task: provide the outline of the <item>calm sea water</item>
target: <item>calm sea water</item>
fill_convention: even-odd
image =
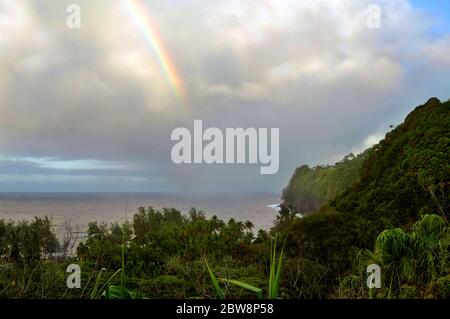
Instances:
[[[255,230],[270,228],[277,215],[276,203],[279,203],[279,196],[274,194],[248,194],[212,196],[193,196],[169,194],[143,193],[0,193],[0,219],[13,220],[30,220],[37,216],[48,216],[52,218],[58,232],[62,231],[62,225],[67,221],[74,227],[78,226],[80,231],[85,231],[89,222],[96,221],[110,223],[124,221],[126,218],[130,220],[139,207],[145,207],[152,206],[156,208],[173,207],[185,213],[192,207],[204,211],[206,216],[210,217],[216,215],[225,220],[232,218],[243,221],[250,220],[255,225]]]

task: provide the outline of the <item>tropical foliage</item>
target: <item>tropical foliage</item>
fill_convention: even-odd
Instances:
[[[359,273],[352,274],[343,280],[340,289],[341,294],[348,293],[347,297],[358,297],[368,291],[364,281],[367,276],[364,272],[369,264],[378,264],[382,270],[382,289],[376,292],[378,297],[391,298],[410,298],[415,297],[422,298],[435,297],[450,298],[449,282],[450,276],[450,229],[443,217],[436,215],[426,215],[413,225],[411,232],[406,232],[398,228],[385,230],[379,234],[375,242],[375,250],[364,250],[359,253]],[[353,277],[360,286],[351,287]]]
[[[108,225],[95,222],[89,224],[86,237],[78,246],[75,253],[70,253],[70,233],[61,239],[56,236],[49,218],[37,218],[32,221],[0,221],[0,298],[253,298],[450,298],[450,242],[449,220],[450,198],[450,102],[442,103],[434,98],[417,108],[379,143],[361,155],[350,157],[332,167],[299,168],[284,193],[285,203],[270,232],[259,230],[255,236],[251,221],[222,220],[215,216],[208,219],[202,212],[193,209],[186,215],[175,209],[140,208],[130,221]],[[66,267],[73,263],[80,265],[82,289],[68,289],[66,285]],[[382,288],[366,288],[367,266],[372,264],[381,266]],[[319,210],[303,218],[297,214],[305,195],[318,199],[312,207],[324,204]],[[281,251],[277,242],[283,244]]]
[[[388,235],[393,245],[409,237],[404,234],[412,230],[414,223],[425,215],[438,214],[446,224],[449,220],[450,196],[450,101],[443,103],[433,97],[425,104],[416,108],[406,119],[404,123],[398,126],[376,145],[366,152],[360,171],[359,180],[321,208],[319,212],[308,217],[294,221],[286,249],[287,258],[300,258],[315,265],[314,269],[321,269],[311,297],[337,296],[341,280],[354,282],[357,278],[351,275],[357,261],[356,257],[362,249],[370,249]],[[286,221],[292,218],[293,211],[285,208],[275,226],[278,232],[288,228]],[[435,281],[448,286],[448,268],[443,268]],[[423,286],[417,296],[436,296],[436,294],[428,295]],[[410,255],[404,255],[403,260],[409,260],[419,251],[413,250]],[[424,279],[429,285],[431,276]],[[368,296],[359,292],[356,296]],[[404,267],[412,266],[403,262]]]

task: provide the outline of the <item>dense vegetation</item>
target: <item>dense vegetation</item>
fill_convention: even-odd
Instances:
[[[254,235],[252,222],[224,221],[216,217],[206,218],[203,213],[192,209],[187,216],[174,209],[141,208],[132,219],[120,225],[90,224],[86,237],[73,254],[69,254],[73,237],[69,226],[64,237],[58,239],[48,218],[19,222],[0,221],[0,298],[212,298],[224,296],[228,298],[268,296],[288,298],[450,298],[450,229],[449,225],[450,139],[450,102],[443,103],[431,98],[426,104],[418,107],[406,118],[405,122],[386,135],[385,139],[360,156],[348,158],[332,167],[300,168],[295,174],[285,194],[286,201],[270,232],[260,231]],[[315,196],[320,194],[318,203],[326,203],[318,211],[304,218],[299,217],[295,208],[296,198],[304,190],[294,185],[301,185]],[[81,266],[82,289],[68,289],[66,285],[66,267],[73,262]],[[380,265],[382,273],[381,289],[368,289],[366,285],[366,267],[370,264]],[[274,237],[278,238],[279,250],[274,249]]]
[[[193,209],[185,216],[175,209],[156,210],[151,208],[140,208],[131,221],[111,225],[90,223],[87,237],[77,248],[76,256],[67,257],[67,245],[59,245],[49,219],[37,219],[32,222],[7,223],[0,221],[1,258],[0,287],[0,298],[57,298],[66,297],[87,298],[104,295],[104,291],[97,291],[112,277],[110,284],[119,286],[123,279],[127,290],[133,296],[153,298],[187,298],[198,297],[207,298],[215,296],[203,257],[207,258],[211,266],[220,277],[239,279],[254,285],[265,285],[266,271],[269,265],[270,247],[264,246],[268,239],[267,234],[260,232],[256,238],[251,232],[253,225],[249,222],[244,223],[231,219],[226,223],[216,217],[206,218],[204,214]],[[66,286],[66,266],[75,262],[81,267],[82,281],[82,289],[68,290]],[[244,290],[225,285],[226,297],[246,297],[254,295]],[[113,275],[120,269],[122,274]]]
[[[437,98],[432,98],[425,104],[416,108],[413,112],[408,115],[404,123],[393,130],[377,145],[369,150],[360,174],[360,182],[349,188],[331,203],[330,208],[339,211],[378,220],[382,223],[382,228],[403,225],[409,225],[418,219],[420,215],[436,212],[443,215],[448,214],[450,202],[449,192],[450,170],[450,100],[442,104]]]
[[[321,208],[319,212],[301,220],[294,220],[293,225],[287,226],[295,213],[287,208],[282,212],[275,228],[279,231],[289,228],[291,234],[288,240],[286,254],[293,257],[300,256],[318,265],[314,268],[323,270],[316,284],[324,288],[314,297],[333,296],[337,294],[341,279],[346,277],[355,267],[356,257],[362,249],[372,249],[376,243],[377,236],[387,229],[397,228],[410,232],[414,223],[427,214],[438,214],[448,226],[450,198],[449,190],[450,178],[450,101],[443,103],[433,97],[425,104],[418,107],[406,118],[405,122],[386,135],[385,139],[367,151],[361,168],[359,181],[351,186],[340,195]],[[416,286],[415,298],[425,296],[421,286]],[[444,277],[450,273],[450,269],[446,266],[440,275]],[[414,282],[419,282],[426,273],[420,273]],[[401,296],[393,292],[391,297]]]
[[[376,239],[374,251],[366,250],[361,251],[358,257],[360,268],[356,267],[355,273],[346,276],[340,283],[339,294],[348,298],[374,295],[380,298],[389,298],[393,296],[404,298],[412,298],[416,297],[425,298],[445,298],[450,296],[450,233],[448,224],[443,217],[436,215],[424,215],[419,221],[415,223],[410,231],[406,232],[399,228],[384,230]],[[381,289],[374,291],[368,290],[366,284],[366,267],[371,264],[376,264],[380,266],[383,272]]]
[[[302,165],[296,169],[288,185],[283,191],[283,200],[285,205],[301,213],[307,213],[317,211],[320,207],[340,194],[353,184],[357,182],[359,178],[359,172],[367,151],[356,156],[352,153],[344,157],[344,159],[334,165],[324,165],[311,168],[307,165]]]

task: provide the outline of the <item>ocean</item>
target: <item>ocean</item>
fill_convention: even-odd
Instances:
[[[64,230],[64,224],[68,223],[75,229],[85,233],[89,222],[110,223],[131,220],[138,208],[152,206],[158,209],[165,207],[175,208],[186,214],[193,207],[204,212],[207,217],[215,215],[224,220],[232,218],[242,221],[250,220],[255,226],[254,231],[261,229],[270,229],[277,215],[277,205],[280,201],[278,194],[248,194],[202,195],[185,195],[161,193],[0,193],[0,219],[11,220],[31,220],[36,216],[40,217],[47,216],[51,217],[57,233],[61,234]]]

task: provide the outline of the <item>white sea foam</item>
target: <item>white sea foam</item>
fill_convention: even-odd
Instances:
[[[280,208],[281,203],[277,203],[279,204],[271,204],[266,206],[266,207],[271,208],[278,212],[281,210],[281,206]]]

